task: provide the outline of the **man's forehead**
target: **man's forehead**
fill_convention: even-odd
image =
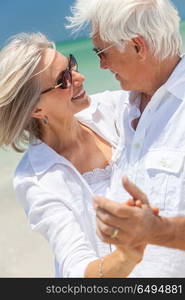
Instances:
[[[97,46],[103,48],[109,45],[110,44],[106,42],[101,39],[99,33],[97,33],[93,35],[92,38],[93,43]]]

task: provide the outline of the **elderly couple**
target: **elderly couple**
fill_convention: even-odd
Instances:
[[[74,7],[73,16],[69,18],[69,28],[80,28],[86,23],[90,23],[94,49],[100,60],[100,67],[112,71],[123,89],[118,91],[100,93],[89,97],[83,88],[84,76],[78,72],[77,62],[72,54],[67,58],[55,50],[53,43],[40,33],[16,35],[0,52],[0,145],[12,145],[15,150],[21,151],[24,143],[29,143],[29,148],[15,171],[14,184],[16,195],[23,206],[32,229],[39,232],[49,241],[55,257],[56,277],[185,277],[185,93],[185,59],[181,52],[181,37],[179,31],[179,19],[177,11],[168,0],[94,0],[90,1],[77,0]]]

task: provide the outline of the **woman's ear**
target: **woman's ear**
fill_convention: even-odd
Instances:
[[[38,108],[35,108],[35,109],[32,114],[32,117],[38,119],[42,119],[43,118],[42,109]]]
[[[142,36],[138,36],[138,37],[132,39],[132,42],[133,40],[135,50],[139,56],[143,59],[145,59],[147,55],[148,51],[148,46],[145,40]]]

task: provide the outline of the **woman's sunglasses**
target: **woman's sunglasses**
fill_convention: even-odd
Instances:
[[[74,71],[78,72],[78,66],[77,62],[75,58],[72,54],[70,54],[68,60],[69,60],[68,67],[67,66],[66,70],[62,71],[58,78],[57,83],[56,85],[51,87],[47,89],[40,93],[43,94],[57,88],[65,89],[69,87],[69,83],[71,86],[72,82],[72,76],[71,72]]]

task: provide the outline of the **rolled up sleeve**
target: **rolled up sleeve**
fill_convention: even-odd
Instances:
[[[27,181],[18,184],[15,179],[14,185],[17,197],[23,205],[30,224],[33,230],[41,233],[49,242],[50,246],[51,246],[59,266],[60,277],[84,277],[84,273],[86,268],[89,263],[98,258],[87,236],[81,227],[77,216],[70,207],[65,204],[62,200],[62,198],[70,197],[65,190],[65,194],[60,197],[46,191],[39,185],[35,183]]]

